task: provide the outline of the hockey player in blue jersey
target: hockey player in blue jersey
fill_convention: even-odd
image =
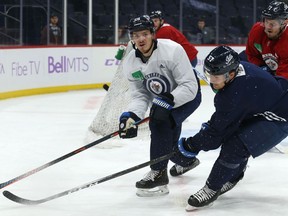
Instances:
[[[214,100],[215,111],[208,122],[203,124],[201,129],[197,134],[192,137],[186,138],[181,138],[178,143],[178,147],[181,153],[187,157],[193,158],[201,151],[207,151],[216,149],[222,147],[219,156],[215,162],[206,182],[205,186],[196,193],[190,196],[186,210],[190,211],[210,204],[218,198],[222,194],[232,189],[243,177],[248,160],[251,155],[254,158],[259,156],[273,147],[283,140],[288,134],[288,80],[280,77],[274,77],[268,73],[263,73],[261,68],[248,62],[240,62],[238,54],[228,46],[218,46],[209,53],[204,62],[204,71],[210,81],[212,88],[216,93]]]
[[[151,132],[150,153],[151,160],[160,157],[176,150],[178,141],[180,137],[182,122],[196,110],[201,101],[201,95],[199,81],[194,72],[190,62],[182,46],[175,42],[167,39],[155,39],[154,23],[147,14],[130,20],[128,28],[130,36],[135,46],[135,50],[130,52],[123,60],[123,71],[127,77],[131,94],[131,100],[126,111],[120,117],[119,129],[121,138],[131,138],[137,136],[137,127],[131,127],[134,122],[142,119],[149,108],[150,114],[149,128]],[[167,185],[169,181],[167,170],[168,160],[150,166],[152,170],[141,180],[136,182],[137,196],[150,196],[163,195],[169,192]],[[175,163],[170,170],[170,174],[173,176],[181,175],[197,166],[200,161],[196,158],[187,158],[182,155],[170,159]]]

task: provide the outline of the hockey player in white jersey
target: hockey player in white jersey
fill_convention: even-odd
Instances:
[[[138,128],[131,125],[135,122],[143,118],[147,110],[150,109],[150,114],[149,128],[151,132],[150,155],[150,160],[160,157],[176,150],[178,141],[181,131],[182,122],[196,110],[201,102],[201,94],[199,81],[182,46],[175,42],[167,39],[155,39],[154,23],[147,14],[130,20],[128,28],[130,37],[135,45],[135,51],[131,51],[123,61],[123,71],[130,83],[131,101],[126,112],[122,113],[119,124],[120,138],[131,138],[136,137]],[[152,196],[169,194],[168,186],[169,180],[167,172],[168,160],[167,160],[151,166],[151,171],[141,180],[136,182],[137,196]],[[170,175],[175,176],[181,175],[197,166],[199,162],[198,158],[189,159],[179,154],[170,159],[175,163],[170,170]]]

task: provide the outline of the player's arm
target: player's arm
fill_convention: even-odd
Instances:
[[[172,74],[175,80],[178,85],[171,93],[172,93],[174,97],[175,107],[178,107],[194,99],[195,98],[199,88],[197,80],[190,62],[183,47],[182,46],[178,46],[174,54],[175,63],[174,61],[175,66],[173,72],[172,70]],[[181,56],[181,58],[178,57]]]
[[[279,61],[279,65],[276,71],[276,75],[284,77],[287,79],[288,79],[288,57],[285,59],[280,59]]]
[[[259,35],[259,27],[256,23],[256,25],[254,25],[249,33],[249,34],[246,46],[246,53],[248,61],[256,65],[260,66],[264,66],[265,64],[265,63],[262,57],[262,50],[263,48],[261,43],[259,39],[259,42],[257,39]],[[264,35],[264,32],[263,33]]]
[[[264,66],[265,64],[265,62],[263,61],[261,53],[255,48],[255,45],[258,46],[256,43],[254,45],[254,41],[250,40],[250,42],[248,38],[248,40],[246,48],[246,53],[248,61],[256,65],[260,66]]]
[[[196,142],[198,147],[199,145],[203,151],[207,151],[211,150],[216,149],[227,139],[238,130],[241,123],[250,105],[249,101],[246,101],[247,97],[244,96],[251,90],[243,91],[237,95],[233,94],[239,89],[239,86],[243,85],[243,82],[239,82],[236,87],[234,84],[235,91],[231,91],[229,94],[225,94],[220,96],[215,95],[215,101],[219,101],[215,105],[215,111],[208,122],[202,124],[201,130],[190,139],[191,145]]]

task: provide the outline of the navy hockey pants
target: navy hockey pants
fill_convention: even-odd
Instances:
[[[236,179],[245,171],[246,165],[250,156],[255,157],[259,156],[275,146],[280,143],[283,139],[287,137],[288,133],[288,122],[276,122],[261,120],[256,120],[242,126],[239,131],[235,134],[221,146],[221,150],[220,154],[215,163],[207,180],[207,183],[210,188],[214,190],[219,190],[228,181],[232,182]]]
[[[169,118],[167,121],[156,121],[150,118],[149,125],[151,133],[150,154],[150,158],[151,160],[162,156],[168,154],[173,151],[177,150],[177,144],[181,134],[182,122],[194,112],[199,106],[201,102],[201,93],[200,90],[194,100],[172,110],[171,116],[172,118],[172,122]],[[174,162],[182,166],[187,166],[191,165],[191,159],[183,156],[180,154],[170,159]],[[168,163],[169,159],[161,162],[154,165],[151,165],[151,169],[156,170],[161,170],[167,168]]]

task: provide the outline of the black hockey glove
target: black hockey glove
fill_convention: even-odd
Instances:
[[[173,95],[169,93],[164,93],[153,99],[153,104],[150,110],[150,118],[161,121],[170,121],[170,114],[172,109],[175,104]]]
[[[138,126],[134,125],[134,123],[141,120],[135,113],[131,112],[124,112],[120,117],[119,122],[120,120],[119,127],[119,134],[120,138],[124,138],[122,139],[128,138],[132,138],[137,136]]]

